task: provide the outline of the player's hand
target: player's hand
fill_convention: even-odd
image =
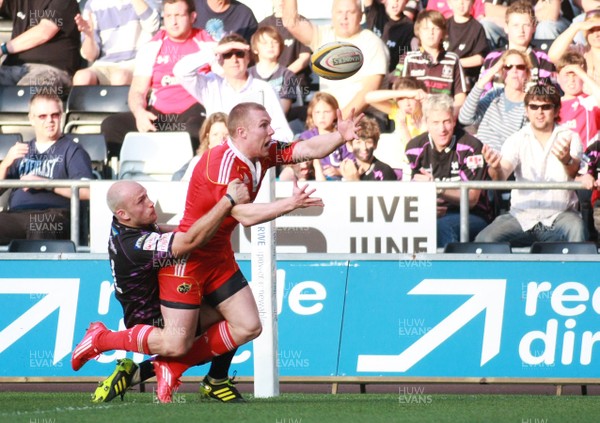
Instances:
[[[145,110],[141,110],[135,114],[136,126],[139,132],[155,132],[158,130],[154,124],[158,117],[149,111]]]
[[[29,151],[29,143],[18,142],[10,148],[7,153],[3,161],[7,166],[11,165],[14,161],[24,157]]]
[[[244,204],[250,202],[250,197],[248,189],[246,185],[239,179],[235,179],[228,184],[227,192],[234,200],[236,204]]]
[[[345,120],[343,119],[341,110],[339,108],[336,112],[337,116],[337,129],[344,141],[348,142],[358,138],[356,133],[361,128],[357,125],[365,115],[362,113],[355,117],[354,115],[355,111],[353,107],[350,113],[350,116]]]
[[[294,209],[312,207],[312,206],[323,207],[324,204],[321,198],[311,196],[317,189],[308,189],[308,184],[299,187],[297,181],[293,181],[293,193],[291,199],[294,203]]]
[[[484,144],[482,149],[482,153],[483,157],[489,168],[496,169],[500,167],[501,158],[502,158],[501,154],[488,145]]]

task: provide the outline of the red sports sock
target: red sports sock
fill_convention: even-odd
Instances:
[[[121,331],[115,332],[112,331],[104,333],[98,336],[95,345],[100,351],[119,350],[123,350],[147,354],[151,354],[148,345],[148,338],[150,334],[155,327],[154,326],[138,324],[129,329]]]
[[[210,360],[214,357],[235,349],[239,346],[233,341],[226,321],[222,321],[211,326],[206,332],[196,339],[191,348],[186,355],[176,358],[168,358],[160,357],[159,360],[168,362],[171,369],[178,377],[182,375],[184,371],[193,366]]]

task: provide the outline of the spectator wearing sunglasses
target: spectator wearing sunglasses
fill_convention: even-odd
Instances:
[[[481,77],[470,92],[459,114],[459,122],[464,125],[478,125],[476,136],[481,142],[490,146],[496,151],[500,151],[504,142],[508,137],[522,128],[525,123],[525,106],[524,102],[526,85],[530,78],[532,66],[529,56],[521,51],[512,49],[505,52],[497,62],[492,66],[491,70]],[[493,79],[496,75],[500,75],[503,86],[495,88],[483,95],[485,88]]]
[[[578,133],[558,124],[561,100],[558,88],[551,84],[537,84],[528,90],[524,100],[529,123],[506,140],[500,153],[484,144],[483,154],[488,167],[488,173],[493,180],[505,180],[514,172],[516,182],[562,182],[573,181],[578,172],[582,153],[582,146]],[[584,224],[577,208],[578,204],[576,193],[571,190],[559,190],[545,189],[539,190],[513,189],[511,195],[511,205],[509,213],[500,215],[487,227],[477,235],[476,242],[509,242],[514,246],[527,246],[536,241],[557,241],[580,242],[586,239]]]
[[[214,50],[205,50],[184,57],[174,67],[174,74],[186,90],[199,102],[205,106],[207,114],[219,112],[228,113],[238,104],[244,102],[254,102],[264,105],[272,120],[270,125],[274,131],[273,139],[280,141],[292,141],[293,135],[281,106],[278,94],[268,82],[255,78],[247,71],[250,60],[250,47],[243,37],[235,33],[227,35],[221,39]],[[198,70],[209,64],[215,64],[216,61],[222,69],[222,76],[212,72],[206,74],[198,73]]]

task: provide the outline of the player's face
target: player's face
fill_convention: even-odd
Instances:
[[[127,218],[130,219],[125,223],[129,226],[134,227],[144,227],[156,223],[157,219],[157,215],[154,207],[154,203],[148,197],[146,189],[137,183],[132,189],[130,194],[127,200],[128,202],[122,210]]]
[[[361,10],[359,8],[356,0],[334,0],[332,11],[332,23],[336,36],[346,38],[350,37],[360,32],[360,23],[362,16]]]
[[[209,137],[209,144],[208,148],[212,148],[219,145],[226,139],[229,134],[225,123],[221,122],[214,122],[211,126],[208,137]]]
[[[371,138],[358,138],[352,141],[352,147],[353,153],[357,159],[365,163],[371,163],[376,146],[375,141]]]
[[[423,47],[428,48],[439,48],[441,45],[443,34],[443,29],[437,26],[432,22],[428,18],[421,23],[419,27],[419,38],[421,43]]]
[[[454,116],[448,111],[432,111],[426,118],[427,129],[437,150],[440,151],[449,146],[452,140],[455,124]]]
[[[263,60],[272,61],[276,62],[278,58],[281,47],[278,40],[264,33],[258,40],[256,44],[256,53],[261,61]]]
[[[251,110],[247,120],[249,123],[246,129],[247,157],[250,159],[258,159],[267,157],[269,153],[269,148],[274,132],[271,126],[271,119],[267,112],[262,110]]]
[[[551,103],[540,100],[532,99],[527,106],[526,110],[526,114],[530,122],[533,129],[542,132],[548,132],[553,130],[555,121],[556,111],[554,107]]]
[[[509,44],[513,47],[517,46],[526,47],[530,44],[532,38],[535,31],[535,26],[529,15],[520,13],[512,13],[509,17],[505,30],[509,40]]]
[[[582,79],[573,72],[565,68],[560,71],[558,75],[558,82],[564,93],[570,96],[576,96],[582,93],[584,84]]]
[[[54,100],[42,98],[38,98],[31,106],[29,116],[30,121],[34,130],[37,141],[56,141],[61,136],[61,119],[62,111],[60,105]]]
[[[334,122],[336,117],[336,113],[334,109],[329,104],[324,101],[318,101],[314,107],[312,111],[312,116],[313,122],[315,126],[319,131],[319,133],[326,132],[333,130],[334,126]]]
[[[196,18],[196,12],[189,13],[188,8],[185,2],[182,1],[174,3],[164,3],[163,19],[163,23],[166,31],[170,38],[174,40],[184,40],[188,38],[191,33],[193,24]]]

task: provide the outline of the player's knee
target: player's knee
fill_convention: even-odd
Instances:
[[[261,334],[262,330],[262,326],[259,321],[255,323],[248,325],[247,326],[243,328],[243,337],[245,341],[243,342],[245,343],[249,342],[255,339]]]
[[[180,357],[185,355],[191,348],[193,343],[193,339],[172,339],[164,345],[164,351],[162,355],[169,357]]]

